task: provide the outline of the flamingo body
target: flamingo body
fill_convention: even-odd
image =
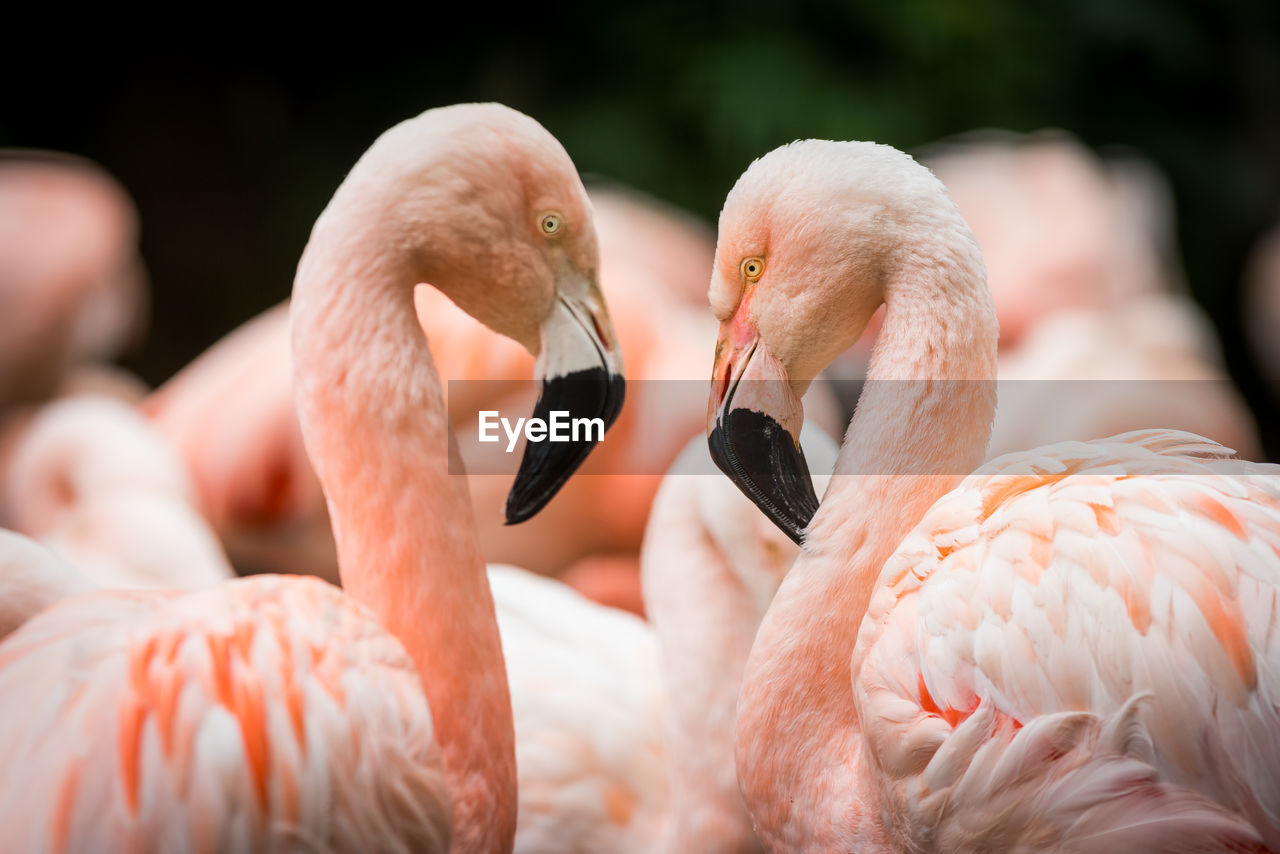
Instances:
[[[0,795],[8,814],[25,816],[0,828],[5,851],[170,850],[328,850],[440,851],[447,850],[451,817],[431,717],[413,664],[400,644],[363,608],[325,581],[259,575],[200,591],[100,592],[68,599],[30,621],[0,649],[0,696],[27,696],[34,705],[5,703],[0,750],[22,774],[7,774]]]
[[[882,776],[879,785],[903,846],[926,843],[941,850],[1015,849],[1039,846],[1101,850],[1177,850],[1182,839],[1212,839],[1245,847],[1280,843],[1280,721],[1276,712],[1280,689],[1280,641],[1273,628],[1280,597],[1280,472],[1230,459],[1228,450],[1189,434],[1153,431],[1084,443],[1067,443],[998,458],[977,471],[932,507],[884,566],[852,656],[856,703],[869,760]]]

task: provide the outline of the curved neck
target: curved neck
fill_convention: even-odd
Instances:
[[[785,579],[766,616],[752,650],[740,706],[737,743],[740,780],[764,836],[785,848],[797,827],[827,827],[836,841],[872,832],[873,823],[863,819],[855,757],[860,755],[850,667],[858,631],[885,561],[933,503],[982,462],[994,415],[997,327],[976,247],[970,240],[925,262],[907,265],[887,287],[885,321],[868,370],[868,377],[827,491],[806,536],[806,547]],[[848,798],[846,827],[831,826],[832,798]],[[811,809],[814,820],[806,823],[803,811]]]
[[[421,280],[404,250],[386,245],[373,221],[341,191],[317,224],[298,268],[291,315],[296,397],[306,445],[328,500],[344,587],[399,639],[416,664],[430,707],[454,806],[453,852],[510,851],[514,835],[516,795],[513,727],[508,687],[495,616],[467,488],[430,351],[415,316],[412,287]]]
[[[666,483],[655,501],[641,558],[646,610],[661,647],[666,699],[664,709],[671,810],[660,851],[679,852],[720,850],[745,853],[759,848],[734,772],[733,728],[742,676],[763,608],[744,586],[702,524],[696,494],[679,481]]]

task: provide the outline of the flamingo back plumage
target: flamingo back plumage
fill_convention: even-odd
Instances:
[[[1153,430],[1085,443],[1065,443],[994,459],[933,506],[883,569],[853,655],[855,696],[870,758],[881,774],[881,791],[905,838],[948,849],[954,845],[1099,850],[1189,850],[1211,837],[1229,851],[1280,847],[1280,636],[1274,631],[1280,571],[1280,469],[1231,459],[1229,450],[1192,434]],[[927,827],[931,842],[913,838]]]
[[[7,851],[235,851],[239,850],[444,851],[448,848],[451,808],[428,710],[415,668],[402,647],[366,611],[327,583],[307,578],[261,576],[195,592],[100,592],[67,600],[32,620],[0,647],[0,693],[35,698],[25,709],[10,703],[0,730],[0,750],[14,770],[0,785],[0,849]]]

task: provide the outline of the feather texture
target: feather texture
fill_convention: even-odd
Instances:
[[[448,849],[449,802],[430,716],[412,660],[363,607],[320,580],[261,576],[187,593],[120,592],[74,597],[31,620],[0,649],[0,695],[32,697],[32,707],[4,704],[0,751],[21,774],[7,774],[0,789],[5,815],[27,817],[0,825],[0,847],[7,851],[139,850],[442,851]],[[46,761],[56,751],[63,761]]]
[[[1278,469],[1229,459],[1229,451],[1191,434],[1151,430],[1094,442],[1068,443],[996,458],[932,507],[884,568],[854,650],[855,698],[887,799],[918,804],[902,811],[904,836],[929,827],[940,850],[996,844],[970,837],[969,824],[1000,832],[998,848],[1078,846],[1078,850],[1145,850],[1203,850],[1169,845],[1181,838],[1218,839],[1226,850],[1246,850],[1262,841],[1243,816],[1269,830],[1269,845],[1280,839],[1280,690],[1276,670],[1280,649],[1272,618],[1280,586],[1280,481]],[[991,810],[1013,804],[1018,807],[996,817]]]

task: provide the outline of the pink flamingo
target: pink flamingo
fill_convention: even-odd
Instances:
[[[0,307],[0,405],[45,399],[55,391],[69,369],[82,362],[113,357],[136,335],[145,314],[146,281],[137,252],[137,217],[131,200],[117,182],[91,162],[54,152],[0,150]]]
[[[558,581],[508,566],[490,565],[489,572],[510,688],[514,726],[519,807],[514,850],[520,854],[586,854],[601,851],[635,854],[652,851],[668,806],[662,724],[663,697],[658,649],[651,628],[632,614],[594,603]]]
[[[1062,132],[1043,132],[1026,136],[979,131],[954,141],[937,144],[925,152],[922,161],[940,178],[976,236],[988,268],[988,283],[1000,323],[1000,347],[1017,347],[1036,324],[1063,309],[1108,307],[1133,296],[1167,290],[1173,267],[1154,219],[1166,199],[1156,198],[1141,206],[1142,192],[1155,193],[1158,186],[1135,171],[1113,171],[1076,139]]]
[[[114,398],[86,395],[58,400],[44,406],[22,427],[3,468],[1,504],[5,525],[42,540],[96,583],[109,587],[195,587],[221,583],[234,575],[217,537],[192,506],[192,487],[180,461],[146,419],[131,406]]]
[[[961,481],[982,460],[995,408],[996,321],[977,243],[936,177],[901,152],[869,143],[804,141],[780,148],[752,164],[730,192],[721,215],[710,302],[721,323],[708,424],[716,461],[804,550],[784,580],[760,627],[743,680],[736,734],[737,776],[761,838],[772,851],[1009,850],[1100,851],[1280,850],[1280,636],[1272,629],[1280,593],[1280,469],[1231,459],[1221,446],[1188,434],[1153,429],[1095,442],[1071,442],[999,458]],[[802,415],[796,396],[829,361],[855,341],[881,304],[887,307],[864,390],[821,507],[806,482],[794,441]]]
[[[352,170],[315,226],[295,279],[292,323],[298,406],[306,442],[329,501],[346,595],[314,578],[262,576],[191,592],[98,592],[71,598],[37,616],[0,646],[1,752],[20,773],[0,781],[0,847],[7,851],[173,849],[177,848],[444,851],[481,851],[510,851],[517,814],[510,704],[496,622],[464,479],[448,473],[453,445],[438,378],[412,307],[413,284],[425,280],[537,354],[544,383],[543,405],[615,416],[621,395],[610,322],[594,282],[595,248],[587,200],[572,163],[557,142],[532,119],[498,105],[466,105],[429,111],[384,133]],[[512,519],[537,511],[590,448],[581,442],[529,451],[507,507]],[[564,406],[568,378],[582,375],[581,407]]]
[[[1154,423],[1206,436],[1233,449],[1242,459],[1260,459],[1261,448],[1253,415],[1218,359],[1218,343],[1208,319],[1181,299],[1164,293],[1133,297],[1108,308],[1061,310],[1030,328],[1017,348],[1002,352],[1000,360],[1001,402],[989,447],[991,457],[1037,444],[1116,434]]]
[[[519,786],[519,818],[515,849],[522,854],[586,854],[599,851],[639,854],[664,851],[745,852],[757,848],[733,772],[732,725],[741,675],[759,619],[797,549],[726,480],[714,476],[704,442],[695,439],[664,478],[646,532],[643,558],[645,595],[654,619],[652,626],[631,615],[593,603],[561,583],[510,567],[489,567],[511,689]],[[804,441],[820,470],[834,462],[834,445],[816,429]]]
[[[733,731],[742,676],[757,628],[775,592],[799,550],[726,479],[706,476],[711,467],[705,443],[695,438],[678,459],[657,493],[641,557],[645,602],[660,649],[665,698],[666,753],[671,804],[657,851],[747,852],[761,850],[735,778]],[[802,438],[807,459],[815,466],[814,489],[822,489],[835,462],[836,446],[822,431],[807,425]]]

